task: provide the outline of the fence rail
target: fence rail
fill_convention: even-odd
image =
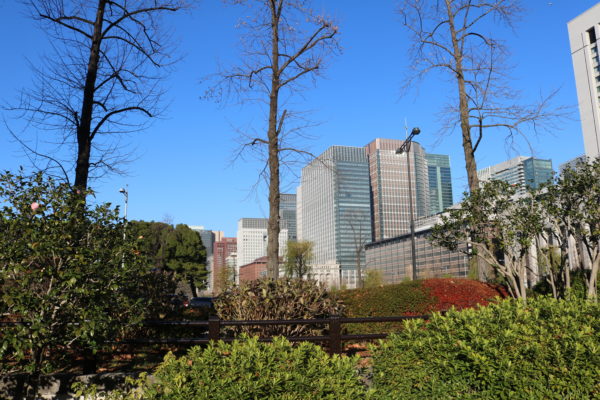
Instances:
[[[289,325],[322,325],[327,326],[328,335],[318,336],[289,336],[285,338],[292,342],[300,342],[305,341],[327,343],[330,354],[341,354],[343,341],[381,339],[387,337],[388,333],[364,334],[342,334],[342,324],[349,324],[373,323],[382,322],[398,322],[411,319],[428,319],[430,315],[372,317],[350,318],[333,315],[328,318],[287,320],[221,320],[214,316],[205,321],[174,321],[154,320],[145,322],[143,326],[150,327],[186,326],[193,327],[208,327],[208,332],[203,337],[189,338],[140,338],[121,341],[113,344],[130,344],[134,345],[151,344],[203,344],[213,341],[222,340],[226,342],[232,342],[236,338],[221,335],[223,326],[266,326]],[[262,337],[261,341],[272,341],[273,337]]]

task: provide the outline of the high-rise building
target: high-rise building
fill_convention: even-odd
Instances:
[[[237,240],[237,255],[236,276],[239,276],[239,267],[266,255],[268,238],[267,233],[268,219],[264,218],[242,218],[238,221]],[[283,219],[280,225],[281,227],[279,235],[279,255],[282,256],[285,252],[288,237],[287,222]]]
[[[366,153],[368,157],[370,178],[372,209],[373,236],[376,241],[397,236],[409,232],[410,226],[409,181],[406,154],[396,154],[396,150],[402,145],[403,140],[385,139],[378,138],[366,145]],[[418,143],[413,142],[410,149],[409,158],[411,165],[411,176],[413,211],[413,218],[422,217],[430,214],[429,176],[425,151]]]
[[[426,156],[428,172],[429,196],[429,214],[432,215],[442,212],[453,204],[453,198],[451,176],[450,161],[448,155],[431,154],[427,153]]]
[[[280,194],[280,216],[281,220],[285,221],[288,231],[288,240],[295,241],[297,240],[297,229],[296,202],[297,196],[294,194]]]
[[[600,3],[568,22],[568,28],[572,59],[577,91],[578,101],[584,141],[585,153],[588,157],[594,158],[600,156],[600,58],[598,44],[600,36]]]
[[[214,269],[213,260],[213,245],[215,241],[215,232],[210,230],[206,230],[203,226],[190,226],[190,230],[191,229],[199,233],[203,244],[206,250],[206,267],[209,275],[207,282],[207,290],[212,290],[213,286],[213,273]]]
[[[222,239],[213,243],[213,257],[211,279],[211,287],[214,293],[218,293],[223,289],[220,285],[219,279],[222,275],[224,269],[227,265],[227,258],[236,253],[237,249],[237,238],[223,237],[220,235]]]
[[[546,160],[529,157],[520,156],[496,165],[488,167],[478,171],[478,175],[481,182],[492,180],[501,180],[518,187],[517,193],[525,193],[527,188],[536,189],[542,184],[550,180],[553,175],[551,160]]]
[[[332,146],[302,169],[300,193],[298,208],[299,213],[298,218],[301,229],[298,233],[299,239],[313,242],[314,263],[317,268],[329,270],[339,269],[341,283],[351,287],[355,286],[356,270],[359,262],[364,272],[364,245],[371,240],[371,214],[368,160],[364,148],[358,147]]]

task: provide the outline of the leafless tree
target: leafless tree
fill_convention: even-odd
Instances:
[[[301,132],[292,120],[299,114],[286,107],[287,102],[302,89],[308,80],[314,82],[324,68],[328,58],[339,51],[337,39],[338,28],[329,18],[315,13],[310,9],[308,0],[231,0],[231,3],[249,6],[252,16],[240,24],[244,31],[242,60],[240,64],[218,74],[219,80],[209,91],[208,95],[224,96],[233,95],[241,102],[251,101],[263,104],[267,108],[266,127],[264,134],[245,134],[244,150],[258,150],[267,156],[263,173],[267,176],[269,191],[269,213],[267,255],[269,277],[278,278],[278,264],[280,221],[279,211],[280,199],[280,172],[282,161],[290,154],[308,154],[293,144],[293,136]]]
[[[45,135],[41,141],[51,148],[41,151],[22,135],[14,134],[33,160],[47,160],[46,167],[60,167],[64,178],[69,181],[68,173],[74,171],[74,187],[86,188],[91,177],[113,172],[120,172],[121,163],[128,160],[130,155],[123,151],[122,134],[139,131],[148,125],[148,117],[155,117],[162,111],[161,100],[164,91],[158,85],[167,67],[174,62],[170,37],[161,27],[160,17],[165,13],[174,12],[184,7],[183,0],[140,0],[135,2],[124,0],[24,0],[34,19],[38,21],[52,41],[53,53],[43,59],[39,66],[34,66],[35,80],[33,87],[22,91],[19,104],[5,107],[29,122],[26,131],[33,127]],[[67,154],[63,157],[52,155],[57,152],[63,154]]]
[[[527,139],[524,129],[529,128],[535,131],[550,131],[556,128],[556,122],[570,114],[569,108],[551,106],[556,92],[541,97],[538,102],[528,105],[517,105],[521,94],[509,85],[510,68],[506,65],[507,53],[504,43],[492,36],[494,26],[488,23],[494,21],[512,28],[522,12],[520,0],[401,0],[399,9],[404,25],[411,34],[411,71],[405,85],[407,89],[434,70],[440,70],[447,74],[457,87],[456,98],[443,112],[443,132],[460,126],[469,187],[471,191],[479,187],[475,153],[482,140],[485,129],[501,128],[507,130],[507,141],[512,143],[517,136]]]

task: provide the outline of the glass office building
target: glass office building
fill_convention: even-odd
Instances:
[[[538,159],[533,157],[528,157],[520,156],[499,164],[482,169],[477,172],[481,183],[491,180],[501,180],[518,187],[517,194],[524,194],[528,188],[533,189],[537,189],[542,184],[550,180],[553,175],[551,160]]]
[[[368,159],[363,147],[332,146],[305,167],[302,170],[298,211],[301,230],[298,234],[300,240],[313,241],[314,264],[325,266],[338,265],[341,283],[352,288],[355,284],[357,263],[364,267],[364,245],[371,241],[371,212]]]
[[[425,157],[427,161],[429,192],[429,214],[432,215],[442,212],[453,204],[453,198],[451,176],[450,161],[448,155],[431,154],[427,153]]]

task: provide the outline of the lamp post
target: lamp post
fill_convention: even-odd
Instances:
[[[412,267],[412,279],[413,281],[417,279],[416,253],[415,236],[415,231],[413,209],[413,202],[411,172],[409,154],[413,137],[416,135],[420,134],[420,128],[414,127],[407,139],[403,143],[396,151],[396,154],[400,154],[405,153],[407,162],[409,197],[410,228],[411,238],[411,245]]]
[[[128,201],[128,186],[127,184],[125,188],[119,188],[119,192],[124,195],[125,206],[124,211],[124,219],[125,221],[123,229],[123,240],[125,243],[126,237],[126,231],[128,220],[127,221]],[[124,255],[123,253],[122,262],[122,268],[126,267],[125,266],[125,262]]]

